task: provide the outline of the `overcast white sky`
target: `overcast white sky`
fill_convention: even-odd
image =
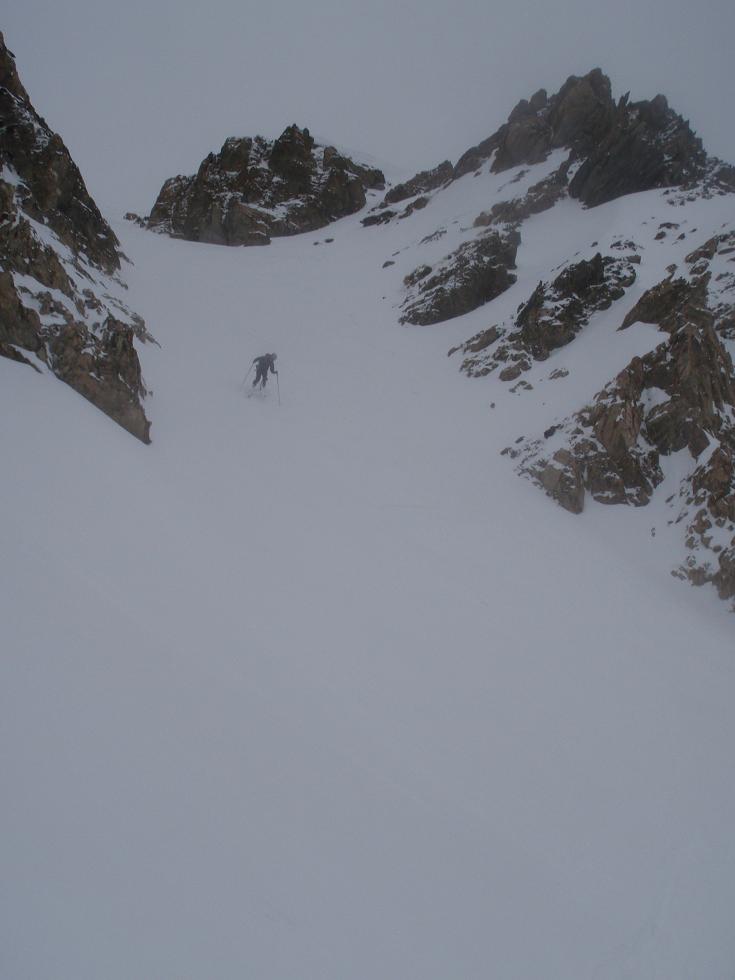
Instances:
[[[291,121],[310,128],[313,134],[394,165],[408,174],[459,154],[500,126],[515,103],[541,86],[555,92],[569,74],[581,74],[598,65],[610,75],[615,96],[630,89],[633,98],[648,98],[662,91],[704,139],[708,152],[735,161],[735,126],[733,122],[735,5],[731,0],[560,0],[556,4],[527,0],[503,3],[487,0],[215,0],[17,0],[0,24],[36,109],[65,140],[99,206],[111,216],[128,209],[148,213],[163,180],[176,173],[193,173],[206,152],[218,149],[228,135],[278,135]]]

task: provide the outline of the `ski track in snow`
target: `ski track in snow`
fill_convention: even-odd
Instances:
[[[575,519],[516,476],[499,449],[578,407],[631,358],[662,339],[651,326],[614,333],[623,315],[672,258],[652,241],[660,221],[681,219],[656,193],[585,211],[568,201],[524,224],[518,283],[489,307],[437,327],[397,327],[400,281],[417,265],[449,254],[507,174],[461,180],[408,220],[363,230],[357,217],[265,248],[231,249],[173,241],[125,225],[115,229],[132,259],[129,300],[161,345],[140,347],[154,443],[145,448],[61,384],[0,359],[4,651],[0,679],[3,787],[0,976],[16,979],[278,980],[548,978],[724,978],[735,969],[735,782],[732,778],[733,619],[711,590],[691,590],[667,576],[680,555],[660,499],[641,511],[592,505]],[[513,395],[497,381],[464,379],[446,350],[511,313],[564,257],[629,233],[632,219],[648,221],[641,278],[621,304],[595,319],[574,343],[528,373],[535,395]],[[267,397],[248,398],[240,385],[254,355],[278,352],[281,405],[271,378]],[[696,233],[681,244],[682,257],[727,218],[716,200],[686,209]],[[572,371],[562,383],[545,381],[559,363]],[[440,225],[449,230],[437,243],[417,244]]]

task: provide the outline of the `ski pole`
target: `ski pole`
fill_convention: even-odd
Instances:
[[[276,372],[277,386],[278,402],[279,406],[281,405],[280,394],[279,374],[280,373]]]
[[[252,371],[254,366],[254,362],[253,362],[250,367],[246,375],[240,385],[240,389],[244,388],[246,382],[249,376]]]

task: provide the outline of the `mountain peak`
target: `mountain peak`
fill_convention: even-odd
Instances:
[[[616,103],[613,98],[610,80],[598,67],[581,76],[571,75],[555,95],[548,97],[543,89],[516,104],[504,125],[481,143],[465,152],[455,166],[455,179],[473,171],[491,158],[494,173],[540,162],[553,150],[562,148],[570,150],[570,159],[580,166],[569,187],[570,194],[591,207],[623,195],[657,187],[676,186],[697,181],[706,174],[707,157],[701,142],[684,119],[671,109],[665,96],[659,94],[649,101],[631,103],[627,94]]]

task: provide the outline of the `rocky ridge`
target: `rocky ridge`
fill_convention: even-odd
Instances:
[[[227,138],[219,153],[209,153],[195,176],[175,176],[165,182],[149,216],[141,222],[150,229],[184,239],[222,245],[267,245],[272,238],[316,230],[341,217],[354,213],[365,206],[367,190],[384,188],[385,180],[381,171],[358,164],[331,146],[318,146],[308,131],[291,124],[275,142],[259,137]]]
[[[62,141],[35,111],[17,73],[14,58],[0,33],[0,300],[0,355],[55,374],[143,442],[149,442],[150,425],[141,404],[147,393],[134,341],[152,340],[141,317],[130,311],[123,300],[125,287],[120,277],[121,259],[117,239],[86,190],[82,177]]]
[[[576,514],[583,510],[587,493],[600,503],[645,506],[665,479],[669,459],[677,455],[687,461],[685,476],[667,499],[672,512],[669,523],[683,526],[686,557],[675,573],[697,584],[713,582],[722,598],[735,599],[735,372],[732,358],[735,353],[735,231],[730,229],[711,239],[686,256],[685,268],[678,276],[673,269],[668,277],[649,289],[623,319],[619,329],[624,331],[637,322],[654,323],[666,337],[650,354],[634,358],[589,404],[547,429],[541,437],[523,438],[504,452],[517,461],[518,472],[532,480],[562,506]]]
[[[521,167],[533,167],[560,153],[560,159],[554,170],[521,194],[496,201],[474,218],[479,240],[489,228],[519,231],[525,219],[550,209],[567,197],[578,200],[583,207],[595,207],[625,195],[663,187],[697,196],[727,193],[735,189],[735,169],[707,156],[700,140],[685,120],[670,108],[663,94],[649,101],[631,102],[627,94],[615,102],[609,79],[597,68],[583,76],[570,76],[558,92],[549,97],[544,89],[516,104],[506,123],[487,139],[466,151],[453,166],[447,161],[389,190],[383,199],[361,222],[367,227],[407,218],[451,184],[486,167],[495,174]],[[422,307],[421,319],[402,315],[402,322],[435,323],[455,315],[453,309],[471,310],[487,301],[484,290],[463,291],[462,267],[466,256],[463,249],[442,259],[440,274],[446,278],[448,266],[457,263],[456,300],[447,303],[442,293],[441,302],[430,312]],[[420,270],[405,279],[410,290]],[[521,170],[509,185],[509,189],[526,174]],[[404,305],[411,309],[415,303],[409,294]]]
[[[554,267],[509,315],[506,311],[449,352],[469,377],[492,377],[532,402],[532,386],[561,385],[550,401],[568,406],[571,393],[587,386],[579,379],[568,388],[566,361],[584,365],[584,356],[557,356],[588,328],[625,331],[640,323],[656,325],[662,338],[652,350],[635,357],[571,413],[548,418],[537,436],[522,436],[504,451],[519,471],[570,512],[580,514],[588,501],[644,507],[655,498],[669,514],[666,519],[683,557],[673,573],[697,585],[712,583],[722,598],[735,602],[735,226],[702,202],[727,197],[720,214],[732,217],[735,168],[707,155],[699,138],[662,96],[641,102],[612,98],[610,81],[597,69],[582,77],[571,76],[554,97],[542,90],[517,105],[499,131],[464,154],[453,168],[446,162],[395,187],[361,220],[364,227],[394,225],[422,212],[420,246],[431,257],[403,275],[398,302],[400,323],[438,324],[490,304],[523,277],[525,226],[529,220],[564,204],[567,227],[604,229],[628,221],[605,241],[580,246],[573,258],[560,251]],[[490,189],[487,204],[467,227],[466,218],[448,221],[438,202],[455,183],[469,177]],[[652,218],[626,205],[597,222],[582,214],[625,197],[648,192]],[[435,242],[445,237],[461,243],[439,259]],[[427,236],[435,203],[443,223]],[[545,388],[532,411],[544,416]],[[467,189],[454,195],[457,201],[476,200]],[[601,345],[610,352],[622,346],[605,339]],[[709,228],[706,239],[696,231],[700,220]],[[567,232],[559,239],[568,247],[574,237]],[[538,368],[547,360],[551,371],[544,376]],[[650,344],[650,333],[631,344]],[[595,339],[583,349],[602,349]],[[505,183],[492,177],[509,172]],[[542,253],[554,255],[546,242]]]
[[[528,99],[521,99],[511,112],[506,123],[485,140],[467,150],[450,170],[448,161],[390,190],[376,210],[420,193],[425,194],[489,165],[495,174],[524,165],[535,165],[545,160],[555,150],[564,149],[567,153],[565,161],[549,182],[567,188],[569,195],[590,208],[624,195],[664,187],[692,187],[706,181],[713,190],[729,191],[735,187],[734,168],[706,154],[701,141],[683,118],[671,109],[665,96],[659,94],[653,99],[631,103],[629,93],[614,101],[609,78],[597,67],[583,76],[570,76],[557,93],[549,97],[543,88]]]

